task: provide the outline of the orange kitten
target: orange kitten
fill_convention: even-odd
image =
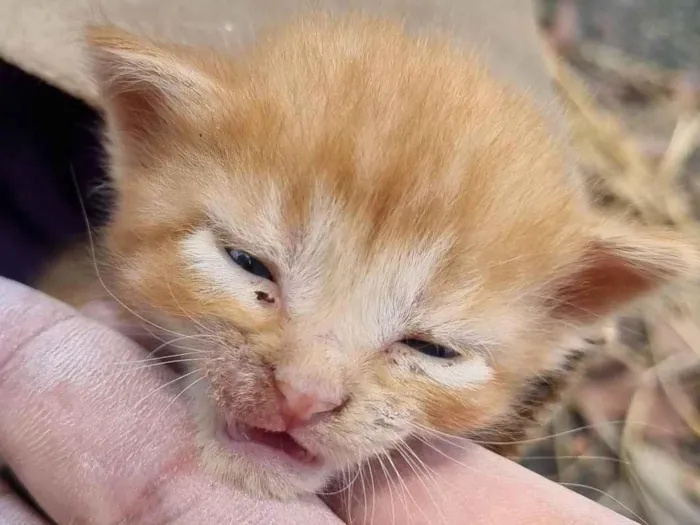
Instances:
[[[205,466],[222,477],[251,491],[282,497],[319,489],[336,473],[415,435],[429,438],[433,431],[469,436],[516,437],[549,390],[546,379],[557,381],[569,358],[566,342],[582,327],[696,268],[693,250],[665,232],[640,232],[594,218],[567,179],[558,148],[530,103],[491,77],[478,63],[441,40],[414,39],[393,23],[354,17],[313,16],[277,30],[244,57],[229,57],[210,51],[155,43],[111,28],[95,28],[88,33],[94,68],[106,109],[111,172],[117,197],[113,216],[101,239],[101,275],[110,293],[136,315],[128,322],[164,327],[160,336],[170,339],[181,333],[190,358],[185,386],[202,377],[191,389]]]

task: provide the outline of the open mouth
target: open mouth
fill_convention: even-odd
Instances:
[[[275,432],[255,427],[239,422],[229,422],[226,426],[226,433],[231,441],[243,443],[249,443],[262,446],[275,451],[280,452],[287,457],[304,464],[313,464],[319,461],[318,457],[313,454],[293,439],[291,435],[286,432]]]

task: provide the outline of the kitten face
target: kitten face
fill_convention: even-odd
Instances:
[[[533,378],[560,366],[565,356],[560,344],[572,329],[687,270],[686,247],[667,237],[636,237],[593,221],[565,182],[561,159],[534,110],[491,78],[476,63],[438,42],[412,40],[391,24],[352,18],[336,22],[319,16],[275,33],[248,57],[232,60],[207,52],[158,45],[106,28],[91,32],[95,69],[107,107],[112,168],[119,201],[104,240],[110,257],[112,291],[139,315],[184,337],[173,349],[187,354],[204,463],[219,475],[251,490],[278,496],[319,489],[332,475],[391,448],[411,436],[429,438],[437,432],[468,434],[506,422]]]

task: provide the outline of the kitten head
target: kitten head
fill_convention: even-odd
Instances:
[[[414,40],[393,24],[351,17],[339,20],[316,16],[274,32],[247,55],[234,60],[214,52],[154,43],[110,28],[93,28],[89,37],[95,71],[106,109],[111,167],[118,200],[105,240],[110,257],[112,291],[140,316],[183,336],[173,351],[189,352],[195,407],[204,464],[223,477],[252,490],[280,496],[318,489],[332,475],[416,435],[425,440],[438,433],[470,435],[509,424],[535,379],[561,367],[567,357],[562,345],[572,331],[690,271],[694,253],[667,233],[642,233],[594,219],[565,179],[563,161],[534,108],[491,77],[479,64],[439,40]]]

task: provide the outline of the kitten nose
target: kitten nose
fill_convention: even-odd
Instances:
[[[314,416],[323,414],[331,411],[337,408],[343,404],[342,400],[333,399],[318,392],[313,389],[298,390],[285,381],[277,380],[277,386],[281,395],[280,402],[280,411],[288,429],[299,426],[310,421]]]

